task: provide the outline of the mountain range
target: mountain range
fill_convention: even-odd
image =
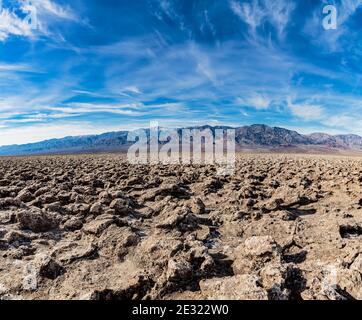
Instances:
[[[307,135],[283,128],[277,127],[272,127],[261,124],[233,128],[236,130],[236,145],[238,151],[246,150],[247,151],[277,151],[304,152],[308,153],[312,152],[331,153],[358,152],[362,152],[362,137],[357,135],[350,134],[340,135],[331,135],[323,133],[315,133]],[[125,151],[132,143],[127,141],[128,131],[120,131],[118,132],[111,132],[98,135],[76,136],[72,136],[59,139],[52,139],[39,142],[20,145],[12,145],[0,147],[0,156],[48,154],[83,153],[104,152],[120,152]],[[216,127],[208,126],[202,126],[200,127],[192,127],[202,129],[209,128],[214,132],[215,129],[226,129],[232,127],[220,126]]]

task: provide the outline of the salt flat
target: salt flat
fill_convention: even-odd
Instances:
[[[234,175],[219,177],[215,166],[194,166],[130,165],[124,155],[83,155],[0,158],[0,299],[253,299],[362,299],[362,158],[354,157],[281,154],[238,154]]]

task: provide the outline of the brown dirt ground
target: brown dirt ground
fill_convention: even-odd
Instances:
[[[218,177],[215,166],[145,166],[128,164],[123,155],[102,155],[49,156],[6,158],[0,158],[0,299],[362,299],[362,158],[355,157],[278,154],[238,154],[235,175]]]

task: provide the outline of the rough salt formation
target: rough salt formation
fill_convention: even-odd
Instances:
[[[0,299],[274,299],[278,300],[299,299],[362,299],[362,159],[355,158],[279,155],[238,155],[235,175],[219,177],[215,166],[152,166],[130,165],[122,155],[95,155],[91,156],[61,156],[0,159]]]

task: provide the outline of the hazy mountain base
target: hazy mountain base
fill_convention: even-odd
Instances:
[[[261,299],[362,299],[362,194],[362,158],[258,154],[260,155],[238,155],[235,174],[228,177],[217,176],[215,166],[136,166],[128,164],[122,155],[110,155],[4,158],[0,160],[0,298],[5,299]]]

